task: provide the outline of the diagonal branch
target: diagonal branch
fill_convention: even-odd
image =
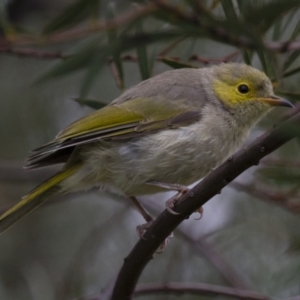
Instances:
[[[287,193],[280,193],[272,191],[272,192],[259,188],[254,185],[248,185],[237,182],[234,182],[229,185],[238,191],[242,191],[269,203],[275,204],[285,209],[290,212],[295,214],[299,214],[300,212],[300,203],[294,201],[290,199],[292,195],[290,195]]]
[[[251,290],[252,286],[245,276],[242,274],[233,266],[227,261],[211,242],[204,238],[197,239],[192,237],[192,236],[188,231],[181,227],[176,229],[176,235],[187,243],[191,247],[195,249],[198,255],[202,257],[204,255],[207,259],[218,271],[229,285],[235,288],[242,289],[246,289]],[[154,211],[157,216],[160,212],[157,205],[155,205],[153,201],[146,201],[142,204],[147,210]]]
[[[240,48],[252,49],[255,50],[258,45],[245,36],[233,34],[220,25],[211,25],[201,21],[196,15],[180,9],[170,1],[160,0],[154,0],[147,4],[139,6],[135,9],[110,20],[101,20],[95,21],[92,25],[84,27],[70,29],[53,33],[48,35],[32,35],[26,34],[15,35],[9,38],[0,38],[0,47],[5,48],[8,52],[12,45],[16,46],[37,45],[47,45],[59,43],[63,43],[81,39],[97,33],[113,29],[119,28],[156,13],[167,12],[171,14],[170,20],[184,20],[192,26],[201,30],[213,38],[227,44]],[[275,41],[261,41],[266,48],[273,52],[284,53],[300,49],[300,40]],[[202,14],[209,13],[199,5],[198,10],[198,14]],[[187,37],[187,33],[184,31],[179,39],[183,39]],[[147,34],[139,37],[147,39]],[[60,56],[60,54],[50,54],[50,56]]]
[[[134,10],[130,12],[122,14],[122,15],[110,20],[101,21],[103,20],[96,21],[90,26],[82,28],[78,28],[57,32],[47,36],[32,36],[28,35],[20,36],[15,36],[10,40],[3,38],[0,39],[0,46],[8,46],[12,44],[19,45],[47,44],[62,43],[83,38],[89,36],[98,32],[105,31],[121,27],[125,25],[145,17],[153,13],[157,10],[157,6],[153,3],[146,4],[148,5],[139,6]]]
[[[237,152],[222,165],[204,178],[200,183],[179,199],[177,204],[174,209],[179,215],[170,214],[167,210],[163,211],[134,247],[131,252],[125,259],[114,288],[111,300],[127,300],[131,299],[137,282],[144,268],[152,258],[156,250],[160,245],[181,222],[188,218],[196,210],[217,194],[230,182],[250,167],[258,164],[260,160],[287,142],[300,134],[298,126],[297,131],[295,125],[299,126],[300,122],[300,105],[297,109],[292,111],[289,119],[283,122],[276,128],[267,132],[251,143],[248,147]]]
[[[239,289],[222,286],[200,283],[189,283],[173,282],[168,283],[152,283],[142,284],[138,285],[136,290],[133,296],[140,296],[158,294],[174,294],[176,295],[189,294],[201,296],[208,296],[215,297],[222,296],[229,297],[237,299],[258,300],[270,300],[270,297],[262,294],[246,290]]]

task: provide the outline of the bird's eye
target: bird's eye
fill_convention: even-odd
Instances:
[[[246,84],[242,84],[238,86],[238,91],[242,94],[247,94],[249,92],[249,88]]]

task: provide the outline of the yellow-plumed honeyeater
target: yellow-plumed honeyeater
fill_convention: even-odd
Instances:
[[[217,166],[235,151],[246,138],[251,128],[274,106],[293,106],[290,102],[274,95],[271,82],[265,74],[258,70],[244,64],[231,63],[200,69],[182,69],[169,71],[142,82],[128,90],[110,104],[73,123],[59,133],[53,141],[33,151],[28,160],[26,168],[32,169],[60,163],[64,163],[61,171],[26,195],[19,203],[0,216],[0,232],[2,232],[28,213],[36,208],[49,198],[59,194],[96,187],[127,196],[136,196],[155,193],[170,185],[190,185],[204,176],[213,168]]]

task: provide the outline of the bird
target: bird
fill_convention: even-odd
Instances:
[[[63,163],[61,171],[38,186],[21,199],[21,201],[0,216],[0,234],[51,197],[79,190],[87,190],[94,187],[131,198],[141,212],[143,210],[135,197],[152,194],[166,190],[183,191],[185,187],[199,180],[224,161],[245,141],[250,131],[263,116],[275,106],[293,107],[292,103],[275,95],[270,79],[263,72],[248,65],[240,63],[223,63],[213,66],[201,68],[186,68],[167,71],[144,81],[130,88],[106,106],[74,122],[59,133],[54,140],[32,151],[24,168],[33,169]],[[167,205],[172,208],[176,199]]]

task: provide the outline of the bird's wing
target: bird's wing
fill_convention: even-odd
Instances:
[[[28,160],[27,168],[40,167],[39,163],[43,161],[43,158],[51,157],[55,163],[65,161],[68,154],[68,148],[93,142],[100,140],[128,139],[155,132],[159,130],[170,128],[175,128],[191,124],[199,120],[201,116],[200,110],[193,110],[183,103],[160,97],[152,98],[137,98],[126,102],[105,107],[73,123],[59,133],[53,141],[45,145],[34,150]]]

